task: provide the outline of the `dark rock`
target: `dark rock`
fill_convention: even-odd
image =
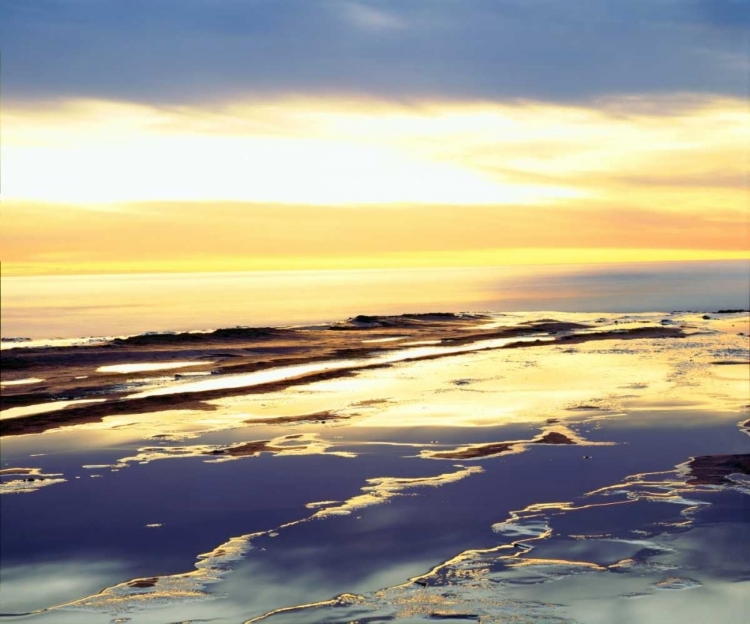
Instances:
[[[361,315],[357,315],[350,320],[356,323],[377,323],[380,319],[376,316]]]
[[[2,355],[0,358],[0,370],[19,370],[29,368],[33,364],[26,359],[14,356]]]
[[[236,327],[219,329],[208,333],[193,333],[189,332],[179,333],[150,333],[113,340],[114,344],[121,345],[151,345],[208,342],[212,340],[245,339],[256,339],[283,336],[294,332],[294,330],[268,327]]]
[[[692,485],[705,484],[721,485],[731,482],[727,478],[730,474],[737,473],[746,475],[750,474],[750,454],[736,454],[734,455],[724,455],[702,456],[692,458],[688,464],[691,476],[687,483]]]
[[[130,587],[137,588],[149,588],[154,587],[159,578],[153,577],[151,578],[137,579],[129,582],[126,584]]]
[[[559,445],[564,444],[568,445],[577,444],[567,436],[561,433],[553,431],[549,431],[543,436],[539,438],[532,441],[537,444],[548,444]]]

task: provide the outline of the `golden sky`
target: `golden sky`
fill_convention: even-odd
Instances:
[[[509,103],[428,101],[403,105],[370,99],[296,98],[234,102],[210,106],[159,106],[97,100],[66,100],[34,106],[8,106],[3,115],[3,274],[15,274],[181,270],[226,270],[625,261],[748,257],[747,165],[750,128],[747,104],[731,97],[616,97],[585,105],[562,105],[531,101]]]

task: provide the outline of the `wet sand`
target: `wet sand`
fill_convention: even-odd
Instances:
[[[523,452],[529,444],[562,445],[586,445],[591,443],[578,437],[568,429],[564,432],[553,430],[548,430],[532,440],[520,440],[504,442],[497,442],[486,444],[472,445],[456,449],[443,451],[423,451],[422,456],[436,459],[469,460],[496,456],[506,453]]]
[[[39,378],[41,382],[2,386],[2,410],[80,400],[105,400],[0,421],[3,564],[0,594],[6,618],[63,624],[175,621],[253,622],[460,621],[599,622],[603,621],[682,622],[711,613],[716,622],[740,623],[749,569],[740,554],[748,534],[747,497],[750,493],[749,358],[746,313],[698,314],[364,315],[321,328],[239,328],[202,333],[145,335],[88,346],[3,350],[3,382]],[[120,373],[97,369],[131,365]]]
[[[603,340],[682,338],[686,335],[682,328],[654,326],[598,331],[589,325],[545,319],[477,333],[464,333],[485,324],[488,317],[480,315],[459,315],[446,313],[379,317],[362,316],[319,330],[276,330],[269,328],[241,328],[202,333],[144,335],[114,340],[107,345],[5,350],[0,361],[23,370],[32,369],[45,378],[45,386],[26,393],[22,387],[10,387],[2,390],[2,411],[18,407],[53,405],[57,401],[84,400],[105,393],[108,397],[107,403],[62,409],[0,422],[0,436],[43,432],[60,426],[93,422],[118,414],[138,414],[174,409],[212,409],[205,401],[251,393],[272,392],[296,385],[348,376],[360,370],[390,366],[390,362],[377,362],[378,356],[399,351],[409,352],[409,347],[391,343],[373,343],[384,329],[396,328],[410,339],[436,341],[434,352],[406,357],[406,362],[453,356],[455,352],[440,353],[439,346],[455,347],[472,345],[499,339],[526,338],[544,335],[553,338],[508,343],[498,347],[506,349],[559,343],[574,344]],[[103,368],[160,360],[152,366],[168,367],[184,365],[183,359],[210,359],[204,366],[191,365],[191,372],[209,372],[213,375],[232,375],[342,360],[359,360],[351,366],[291,376],[287,379],[257,384],[253,387],[226,388],[203,392],[175,392],[167,396],[128,397],[133,385],[122,384],[121,373],[111,374],[97,372]],[[153,370],[135,371],[128,375],[131,384],[150,379]],[[353,332],[358,343],[367,342],[367,347],[348,347]],[[576,330],[589,330],[581,335]]]
[[[0,469],[0,475],[11,475],[32,474],[39,469],[29,468],[7,468],[3,469]]]

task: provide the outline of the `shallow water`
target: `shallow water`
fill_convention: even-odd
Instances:
[[[97,368],[97,372],[116,373],[120,373],[125,374],[137,372],[166,370],[176,368],[182,368],[210,364],[210,361],[205,361],[191,362],[187,361],[185,362],[144,363],[132,364],[110,365]]]
[[[105,399],[83,399],[79,400],[59,401],[52,403],[48,403],[11,408],[0,411],[0,420],[19,418],[31,415],[57,411],[61,410],[70,406],[105,401]]]
[[[238,375],[224,375],[219,378],[143,391],[125,398],[141,398],[187,392],[204,392],[221,389],[248,387],[304,376],[312,373],[342,369],[353,369],[433,356],[465,353],[503,347],[512,343],[548,341],[552,338],[535,336],[531,338],[515,338],[480,341],[470,345],[454,347],[424,347],[402,350],[365,360],[334,360],[325,363],[300,365]]]
[[[12,381],[8,381],[0,382],[0,386],[7,386],[22,385],[39,383],[45,380],[38,378],[26,378]]]
[[[570,345],[542,344],[506,350],[507,340],[481,341],[458,347],[429,346],[389,351],[379,358],[392,366],[273,391],[211,400],[214,411],[175,410],[108,417],[102,422],[1,439],[2,468],[34,468],[51,477],[49,485],[3,495],[0,601],[6,614],[53,608],[18,620],[71,623],[210,621],[221,623],[253,621],[266,615],[269,622],[433,621],[444,616],[465,621],[597,622],[604,621],[683,622],[712,612],[714,621],[742,622],[750,572],[741,547],[748,539],[750,485],[739,477],[722,485],[690,485],[679,466],[694,456],[750,453],[750,436],[739,425],[749,419],[749,365],[716,365],[716,361],[748,362],[747,314],[705,320],[700,313],[668,316],[689,329],[686,338],[611,340]],[[643,321],[657,326],[665,315],[555,315],[608,328]],[[443,459],[441,454],[503,442],[514,447],[493,456]],[[272,418],[325,412],[331,418],[273,425]],[[551,430],[565,435],[577,444],[541,444],[540,437]],[[265,440],[255,454],[231,456],[226,450]],[[412,362],[412,356],[452,355]],[[126,585],[135,578],[148,579],[142,587]],[[172,386],[181,390],[213,379]],[[18,475],[3,475],[4,485],[18,480]],[[514,322],[542,317],[520,315]],[[289,369],[270,369],[283,377]]]

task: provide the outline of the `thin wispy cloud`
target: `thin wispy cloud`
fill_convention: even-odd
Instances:
[[[406,28],[407,24],[404,19],[386,11],[376,8],[376,5],[371,5],[355,2],[344,2],[341,7],[345,18],[357,27],[364,30],[378,32],[398,30]]]

